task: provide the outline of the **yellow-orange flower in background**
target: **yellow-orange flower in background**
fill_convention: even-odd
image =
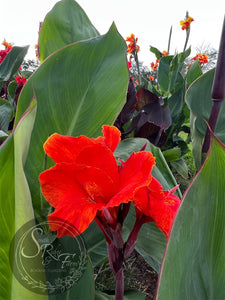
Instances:
[[[201,65],[205,63],[208,63],[209,56],[204,54],[199,54],[201,53],[198,54],[190,60],[198,60],[200,66]]]
[[[4,40],[2,43],[3,46],[4,44],[5,48],[5,49],[10,50],[12,49],[12,44],[7,42]]]
[[[191,21],[192,23],[194,20],[192,17],[188,16],[187,17],[185,20],[181,20],[180,23],[180,25],[183,27],[180,29],[185,30],[186,30],[190,28]]]
[[[163,56],[167,56],[168,54],[166,50],[163,50],[162,55]]]
[[[126,46],[128,47],[127,52],[129,54],[134,54],[135,50],[138,52],[140,51],[140,47],[137,44],[138,38],[135,38],[135,36],[133,33],[128,37],[126,38],[126,42],[128,42],[130,43]]]
[[[37,59],[41,58],[40,57],[39,54],[39,48],[38,44],[35,44],[35,54]]]

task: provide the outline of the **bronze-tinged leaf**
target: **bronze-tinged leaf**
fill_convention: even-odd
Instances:
[[[140,88],[136,94],[137,99],[136,110],[139,111],[147,104],[153,102],[153,101],[157,101],[159,99],[157,95],[148,90],[143,87],[141,89]]]

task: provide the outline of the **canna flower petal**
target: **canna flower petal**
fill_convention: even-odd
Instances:
[[[120,141],[120,131],[116,127],[104,125],[103,130],[104,137],[99,137],[95,139],[93,138],[89,138],[85,136],[74,137],[66,136],[61,135],[57,133],[52,134],[47,140],[44,145],[44,149],[46,154],[52,158],[56,163],[63,162],[75,162],[78,154],[79,154],[81,149],[85,147],[92,146],[98,144],[103,144],[109,147],[113,152]]]
[[[103,133],[105,140],[105,144],[110,148],[112,152],[114,152],[117,146],[121,140],[121,133],[118,128],[117,128],[113,126],[104,125],[103,128]]]
[[[90,139],[85,136],[76,137],[64,136],[57,133],[53,133],[47,140],[44,145],[44,149],[45,153],[49,156],[57,163],[63,162],[67,162],[70,163],[75,162],[76,159],[78,154],[80,153],[80,149],[94,144],[94,140]]]
[[[144,186],[136,190],[133,201],[136,208],[136,214],[143,214],[147,216],[147,221],[155,221],[157,226],[165,233],[167,239],[168,239],[169,233],[174,219],[180,204],[181,203],[179,197],[173,195],[174,189],[170,192],[171,191],[164,191],[160,183],[152,176],[152,180],[148,187]]]
[[[95,217],[98,209],[102,209],[115,191],[114,188],[114,182],[104,171],[92,167],[82,166],[74,164],[60,163],[55,166],[47,170],[40,174],[39,178],[41,185],[42,192],[45,198],[55,209],[54,213],[49,216],[54,216],[67,221],[75,226],[80,233],[86,229]]]
[[[127,203],[133,200],[133,195],[136,188],[141,186],[148,185],[151,180],[151,173],[152,169],[155,164],[155,159],[150,152],[142,151],[143,152],[134,153],[129,157],[127,161],[122,164],[119,170],[120,185],[118,193],[111,199],[107,205],[109,207],[117,206],[121,203]]]

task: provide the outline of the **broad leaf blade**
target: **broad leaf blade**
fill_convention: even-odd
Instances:
[[[95,28],[90,21],[88,17],[81,7],[73,0],[62,0],[55,4],[53,8],[46,16],[41,29],[39,37],[39,43],[40,61],[42,61],[48,56],[52,53],[68,44],[79,41],[95,37],[99,35],[99,32]]]
[[[212,105],[212,99],[211,94],[214,75],[215,70],[212,69],[201,76],[195,81],[191,84],[187,91],[186,96],[186,101],[189,108],[196,116],[195,126],[197,130],[203,138],[205,136],[206,128],[206,124],[203,120],[209,121],[210,114]],[[219,115],[217,121],[214,133],[224,144],[225,142],[225,133],[224,129],[225,119],[225,101],[222,101],[221,107]]]
[[[182,299],[188,300],[225,299],[225,271],[224,267],[225,255],[225,238],[225,204],[224,181],[225,147],[217,140],[213,138],[210,152],[203,166],[187,191],[177,215],[168,244],[161,272],[157,299],[179,300]],[[170,275],[172,270],[173,276]]]
[[[1,286],[0,291],[0,299],[9,300],[13,299],[24,300],[34,299],[35,300],[47,300],[46,296],[35,294],[26,289],[16,280],[11,271],[9,257],[9,252],[10,244],[17,230],[28,221],[34,218],[32,204],[29,190],[23,168],[29,145],[30,137],[35,116],[35,106],[30,106],[18,123],[17,127],[0,148],[0,163],[1,167],[0,184],[0,213],[1,219],[0,244],[0,282]]]
[[[16,74],[15,73],[21,65],[26,54],[28,50],[29,46],[21,47],[14,46],[9,52],[3,61],[0,65],[0,81],[6,81],[10,79],[12,75]]]
[[[49,296],[49,300],[74,300],[74,299],[78,300],[82,300],[86,299],[90,300],[94,300],[94,276],[92,266],[90,261],[88,258],[86,269],[80,280],[76,283],[66,292],[59,294]]]
[[[101,134],[101,126],[104,124],[112,124],[125,101],[128,82],[128,71],[126,57],[126,45],[124,41],[113,24],[107,34],[96,38],[69,45],[49,56],[36,72],[29,79],[21,92],[18,104],[16,122],[28,105],[28,99],[31,99],[34,90],[37,99],[38,107],[30,148],[26,165],[26,173],[30,187],[34,206],[37,213],[46,217],[48,210],[48,203],[40,195],[40,188],[38,178],[44,167],[45,157],[43,149],[43,145],[49,135],[55,132],[66,135],[78,136],[82,134],[91,137],[95,137]],[[46,168],[52,166],[52,162],[48,158]]]
[[[11,104],[6,100],[2,99],[0,99],[0,130],[4,130],[2,131],[7,132],[8,130],[9,124],[11,119],[13,115],[13,108]]]
[[[1,226],[0,237],[0,300],[11,300],[11,293],[12,275],[9,263],[8,255],[9,251],[10,243],[13,238],[15,231],[15,205],[14,196],[15,192],[14,175],[14,143],[13,136],[10,136],[6,142],[1,146],[0,151],[0,163],[1,167],[0,178],[0,222]]]

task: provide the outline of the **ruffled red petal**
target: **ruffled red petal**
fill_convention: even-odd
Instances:
[[[48,138],[44,145],[44,149],[47,155],[51,157],[56,163],[65,162],[66,162],[70,163],[75,162],[76,158],[82,148],[95,144],[95,140],[93,139],[88,138],[85,136],[75,137],[65,136],[55,133]]]
[[[44,145],[44,149],[47,155],[51,157],[56,163],[63,162],[75,162],[77,156],[82,149],[88,146],[99,144],[105,144],[112,151],[114,151],[120,141],[120,137],[121,133],[116,127],[112,126],[104,125],[103,130],[104,137],[99,137],[95,139],[93,138],[89,138],[85,136],[73,137],[69,136],[65,136],[55,133],[50,136],[47,140]]]
[[[99,203],[94,202],[89,193],[93,192],[89,186],[89,190],[85,190],[85,187],[81,185],[79,181],[76,180],[80,171],[81,174],[83,167],[79,167],[74,164],[61,163],[40,174],[39,178],[41,185],[41,189],[43,194],[45,198],[52,206],[56,208],[55,212],[53,213],[55,217],[58,217],[66,220],[75,226],[79,232],[83,232],[89,225],[93,220],[96,214],[98,209],[101,209],[104,205],[104,203]],[[109,187],[107,185],[104,190],[100,185],[98,192],[101,191],[101,193],[110,193],[105,189]],[[105,181],[101,182],[104,186]],[[95,199],[99,199],[97,195]],[[87,213],[91,211],[91,214]]]
[[[57,236],[58,238],[63,236],[66,235],[76,236],[80,234],[86,230],[91,222],[93,221],[96,215],[96,205],[91,204],[83,206],[84,207],[76,207],[76,209],[73,207],[69,205],[64,204],[56,207],[55,211],[48,216],[49,223],[51,231],[57,231]],[[57,222],[53,223],[52,220],[56,219],[57,221]],[[68,224],[72,224],[72,229],[71,231],[71,226],[68,226]],[[62,222],[60,222],[57,220],[62,220]]]
[[[121,139],[121,133],[118,128],[113,126],[103,125],[102,130],[103,134],[105,138],[105,144],[110,148],[112,152],[114,152]]]
[[[150,152],[141,151],[143,152],[133,153],[127,161],[122,164],[119,170],[119,176],[120,184],[118,193],[111,199],[107,205],[107,207],[111,207],[120,205],[122,203],[126,203],[133,200],[133,194],[136,188],[144,185],[148,185],[151,180],[151,172],[153,167],[155,163],[155,159]]]
[[[114,183],[115,187],[115,192],[117,191],[119,182],[118,168],[116,160],[111,150],[105,145],[100,143],[101,144],[97,144],[86,147],[85,148],[81,150],[76,159],[76,163],[78,164],[82,164],[86,166],[91,166],[102,170],[106,173],[108,174],[108,175]]]
[[[167,191],[163,191],[161,184],[152,176],[152,180],[148,187],[142,187],[138,188],[135,192],[134,199],[134,205],[138,210],[154,220],[161,231],[162,230],[165,234],[167,239],[168,238],[171,227],[177,211],[179,207],[180,203],[180,199],[176,196],[171,194]]]
[[[107,204],[110,199],[118,190],[118,179],[117,181],[113,181],[106,172],[103,171],[103,170],[88,166],[85,166],[76,171],[75,175],[74,180],[79,183],[81,187],[85,190],[89,197],[89,200],[93,203],[98,203]]]

